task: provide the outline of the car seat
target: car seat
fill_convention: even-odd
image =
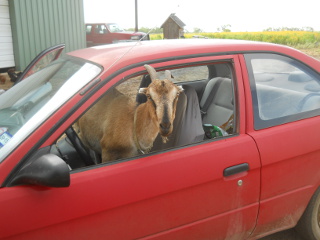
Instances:
[[[214,77],[216,78],[211,79],[206,86],[200,102],[200,106],[202,113],[202,120],[204,124],[211,124],[216,126],[220,126],[227,122],[228,120],[234,112],[232,82],[230,78]]]

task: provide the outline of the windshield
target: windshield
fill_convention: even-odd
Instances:
[[[117,24],[111,23],[113,24],[108,24],[108,29],[109,27],[110,32],[114,33],[119,32],[124,32],[124,30]]]
[[[62,58],[53,62],[49,65],[20,82],[4,93],[0,95],[0,162],[16,147],[25,139],[49,117],[53,113],[90,81],[100,73],[101,69],[97,66],[87,62],[83,61],[65,58]]]

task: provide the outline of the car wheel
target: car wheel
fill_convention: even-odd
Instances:
[[[298,223],[296,227],[297,232],[305,239],[308,240],[319,240],[320,238],[320,188],[318,188],[318,189],[313,196],[310,201],[306,209]]]

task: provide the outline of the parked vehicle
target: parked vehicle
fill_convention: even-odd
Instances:
[[[149,35],[145,33],[141,32],[134,32],[126,31],[119,26],[118,24],[114,23],[90,23],[86,24],[86,35],[87,47],[89,47],[99,45],[130,41],[149,40]]]
[[[272,44],[237,40],[183,39],[177,40],[143,41],[139,44],[127,43],[90,48],[70,52],[19,82],[0,96],[0,238],[23,239],[238,239],[256,239],[286,229],[295,227],[307,240],[320,239],[320,126],[320,64],[317,60],[289,47]],[[170,70],[174,82],[184,88],[184,92],[179,95],[173,131],[166,144],[156,140],[151,151],[103,163],[100,155],[85,147],[78,134],[77,121],[101,99],[116,91],[128,96],[139,105],[146,103],[157,109],[157,103],[150,94],[143,100],[138,93],[139,88],[148,86],[150,80],[144,64],[152,66],[163,80],[162,72]],[[122,136],[122,129],[132,126],[132,118],[118,130],[119,137],[130,138],[130,134]]]

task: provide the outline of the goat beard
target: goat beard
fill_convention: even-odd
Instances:
[[[168,137],[161,136],[163,143],[166,143],[168,141]]]

